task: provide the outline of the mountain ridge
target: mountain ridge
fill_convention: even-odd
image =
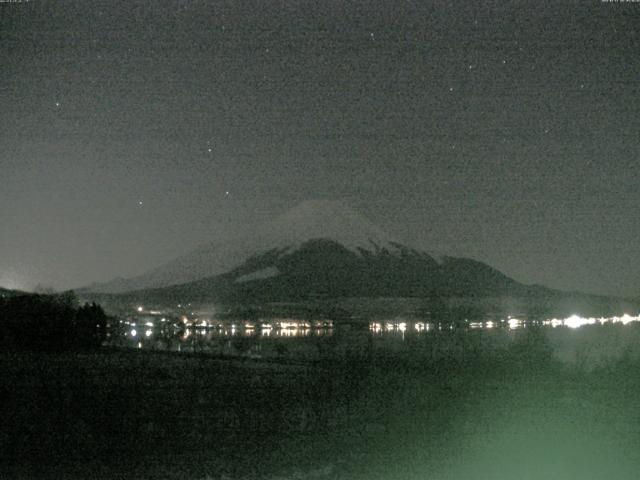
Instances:
[[[537,285],[527,285],[519,282],[483,262],[473,259],[436,254],[403,244],[339,202],[314,201],[304,203],[271,221],[257,227],[251,234],[223,242],[212,242],[138,277],[118,280],[111,284],[111,291],[85,289],[82,293],[88,298],[103,299],[119,304],[150,304],[177,305],[192,302],[204,304],[267,304],[275,302],[311,303],[353,298],[420,298],[435,306],[444,298],[517,298],[524,299],[528,309],[536,312],[549,311],[554,304],[571,313],[578,307],[583,311],[603,312],[620,310],[622,303],[612,297],[588,295],[577,292],[564,292]]]
[[[310,240],[323,239],[335,241],[358,255],[363,251],[376,252],[385,250],[397,253],[406,248],[399,240],[390,235],[350,208],[338,201],[318,200],[310,200],[302,203],[272,220],[256,226],[253,232],[222,241],[212,241],[145,273],[127,279],[120,277],[104,283],[94,283],[82,289],[99,293],[121,293],[132,290],[159,288],[195,281],[199,279],[222,274],[236,268],[249,258],[277,249],[281,250],[283,254],[291,253]],[[432,253],[433,258],[438,258],[438,254]]]

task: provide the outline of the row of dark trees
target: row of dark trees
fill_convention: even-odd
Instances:
[[[99,348],[106,338],[107,316],[101,307],[95,303],[80,305],[72,291],[58,295],[29,294],[0,298],[0,345],[4,349],[47,351],[87,350]]]

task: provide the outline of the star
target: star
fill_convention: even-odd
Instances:
[[[55,102],[55,105],[58,109],[60,106],[60,102]]]
[[[212,148],[208,148],[207,150],[210,154],[212,152]]]
[[[138,201],[138,205],[141,206],[143,205],[143,201]]]
[[[225,195],[228,196],[229,195],[229,191],[225,191]]]

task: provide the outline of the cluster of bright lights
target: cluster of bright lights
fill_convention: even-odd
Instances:
[[[516,329],[522,327],[525,323],[523,320],[515,318],[509,317],[507,322],[509,326],[510,329]]]
[[[543,321],[543,325],[552,327],[565,326],[573,329],[588,325],[601,325],[609,323],[621,323],[624,325],[634,322],[640,321],[640,316],[632,316],[625,313],[624,315],[611,317],[601,317],[597,318],[593,317],[581,317],[576,314],[564,319],[558,319],[556,318]]]
[[[138,333],[139,332],[135,329],[131,329],[130,332],[131,337],[137,337]],[[152,334],[153,333],[151,329],[147,329],[146,331],[145,329],[145,335],[146,337],[150,337]]]
[[[280,321],[275,324],[276,328],[285,329],[307,329],[311,328],[310,322],[304,321],[299,321],[290,320],[286,321]]]
[[[369,323],[369,330],[372,332],[377,334],[385,332],[399,332],[404,333],[410,328],[409,323],[402,321],[388,321],[384,323],[376,321]],[[434,326],[425,322],[417,322],[412,324],[416,332],[423,332],[430,331]]]
[[[598,321],[594,318],[588,318],[580,317],[577,315],[573,315],[563,320],[563,325],[572,328],[577,328],[586,325],[593,325]]]
[[[257,322],[246,321],[235,324],[226,324],[216,321],[194,318],[190,319],[183,315],[181,319],[187,330],[183,335],[183,340],[187,339],[191,333],[190,329],[195,328],[198,334],[205,334],[213,329],[223,335],[254,335],[287,337],[304,336],[310,335],[312,331],[319,335],[331,334],[333,322],[329,320],[318,320],[312,321],[287,318],[281,319],[262,319]],[[589,325],[619,324],[626,325],[633,322],[640,322],[640,315],[634,316],[625,313],[621,316],[605,317],[582,317],[576,314],[570,316],[566,318],[554,318],[531,322],[539,325],[574,329]],[[373,334],[392,333],[401,333],[404,340],[405,332],[410,330],[420,333],[446,329],[453,330],[454,324],[436,324],[425,322],[408,322],[402,319],[375,321],[369,323],[369,329]],[[501,326],[507,327],[511,330],[528,327],[529,321],[510,316],[503,320],[465,321],[469,329],[490,329]],[[151,337],[156,324],[152,321],[142,321],[137,322],[129,320],[119,320],[130,327],[129,334],[132,338]],[[141,313],[146,311],[143,306],[137,306],[137,311]],[[141,330],[135,330],[143,325],[146,327],[143,335]],[[166,322],[167,318],[162,318],[160,322]],[[161,313],[149,311],[149,313]]]
[[[234,336],[248,336],[279,337],[299,337],[315,335],[319,336],[332,335],[332,329],[326,328],[313,329],[309,328],[273,328],[270,324],[258,329],[254,328],[243,328],[243,325],[237,325],[233,324],[227,328],[215,329],[208,329],[186,328],[183,332],[181,338],[183,342],[188,341],[193,336],[221,337]]]
[[[609,323],[619,323],[626,325],[632,322],[636,322],[640,321],[640,316],[632,316],[627,313],[621,316],[607,317],[582,317],[575,315],[562,319],[555,318],[544,320],[540,323],[545,326],[558,327],[563,326],[574,329],[587,325],[601,325]],[[492,329],[502,325],[512,330],[523,328],[529,325],[528,321],[523,319],[509,316],[507,319],[497,320],[477,321],[467,322],[468,328],[473,330],[478,329]],[[375,334],[399,332],[404,333],[408,328],[408,324],[404,322],[392,321],[380,322],[382,321],[374,321],[369,323],[369,330]],[[412,325],[416,332],[428,332],[434,329],[434,325],[426,322],[417,322]],[[452,329],[455,327],[451,324],[444,324],[444,328]],[[438,330],[443,330],[443,324],[437,324]]]
[[[307,336],[310,334],[310,329],[279,329],[281,330],[276,330],[276,335],[279,336],[284,337]]]

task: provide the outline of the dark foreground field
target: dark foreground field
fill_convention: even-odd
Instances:
[[[526,334],[502,349],[486,351],[471,343],[454,355],[407,356],[377,352],[318,363],[266,363],[151,352],[106,350],[97,353],[65,354],[0,353],[0,478],[55,478],[278,479],[329,478],[350,479],[637,479],[640,466],[640,362],[625,355],[593,369],[559,362],[542,336]]]

